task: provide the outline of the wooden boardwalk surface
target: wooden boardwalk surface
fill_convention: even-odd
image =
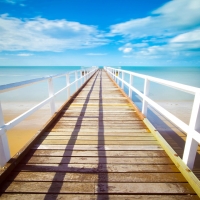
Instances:
[[[58,199],[103,199],[164,199],[168,200],[175,199],[199,199],[191,187],[176,167],[139,117],[136,111],[119,89],[117,88],[104,71],[99,70],[75,98],[71,104],[65,107],[57,120],[47,131],[43,133],[31,148],[28,153],[1,185],[0,191],[1,193],[0,199],[45,199],[49,200]]]

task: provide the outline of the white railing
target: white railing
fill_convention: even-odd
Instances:
[[[121,80],[121,86],[123,90],[125,84],[128,88],[129,92],[129,97],[132,97],[132,91],[134,92],[142,98],[142,110],[143,115],[147,116],[147,106],[149,105],[152,107],[173,123],[183,131],[187,134],[187,137],[184,150],[183,159],[184,163],[191,169],[193,168],[195,160],[197,149],[200,142],[200,88],[198,88],[173,82],[149,76],[128,71],[109,67],[103,67],[118,84]],[[154,82],[163,85],[182,91],[189,93],[194,95],[194,100],[189,125],[188,125],[178,118],[169,112],[154,101],[148,97],[149,89],[150,82]],[[144,79],[144,93],[140,92],[139,90],[132,86],[134,76]],[[129,83],[124,80],[125,73],[129,75]],[[121,79],[119,73],[121,73]]]
[[[6,133],[6,131],[11,129],[35,112],[45,105],[45,104],[50,103],[51,114],[53,115],[56,111],[55,101],[55,97],[59,94],[65,90],[67,90],[67,96],[69,99],[70,95],[70,87],[74,85],[75,85],[75,89],[78,90],[78,83],[80,83],[80,87],[95,73],[98,68],[96,67],[90,67],[92,68],[87,68],[82,70],[74,71],[67,73],[57,75],[53,76],[48,76],[40,78],[24,81],[0,86],[0,93],[6,92],[31,85],[42,81],[48,81],[49,97],[30,109],[22,114],[11,121],[7,123],[4,123],[3,112],[1,106],[1,101],[0,104],[0,166],[3,167],[10,158],[10,152],[7,138]],[[66,76],[66,86],[58,91],[59,92],[54,93],[53,84],[53,79],[57,78],[62,76]],[[74,81],[70,83],[70,75],[74,75],[75,79]]]

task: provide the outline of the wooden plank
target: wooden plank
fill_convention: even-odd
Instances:
[[[118,97],[116,98],[123,97],[123,94],[113,94],[111,95],[107,95],[106,98],[115,98]],[[99,98],[99,94],[98,93],[94,93],[90,95],[90,97],[95,98]],[[87,93],[80,93],[79,95],[82,97],[85,97],[89,94]]]
[[[105,150],[128,150],[126,151],[131,150],[163,150],[159,144],[155,145],[133,145],[135,146],[131,145],[51,145],[37,144],[32,147],[32,149],[49,149],[72,150],[93,150],[91,151],[98,150],[98,151]]]
[[[152,136],[151,133],[147,132],[132,132],[134,131],[126,132],[110,132],[112,131],[108,132],[110,131],[105,132],[93,131],[94,132],[90,131],[90,132],[85,131],[85,133],[82,129],[82,131],[77,131],[79,137],[80,136],[120,136],[124,135],[122,136],[127,137],[129,136],[132,137],[140,135],[138,136],[143,137],[147,137]],[[53,136],[71,136],[72,134],[72,132],[71,131],[63,130],[61,131],[57,131],[47,132],[43,133],[43,136],[48,136],[46,135]],[[74,132],[75,134],[75,131]]]
[[[19,164],[15,169],[15,171],[23,171],[44,172],[76,172],[83,173],[81,172],[90,173],[97,173],[104,172],[109,173],[113,172],[120,173],[118,172],[125,173],[130,172],[151,173],[164,173],[179,172],[178,168],[174,165],[159,165],[155,164],[151,165],[144,165],[128,164],[124,165],[118,164],[86,164],[88,163],[80,164],[70,164],[72,163],[66,164],[48,164],[44,163],[46,164]]]
[[[115,98],[119,99],[121,99],[119,98],[124,99],[124,96],[122,95],[114,95],[110,96],[107,96],[104,98],[109,99],[115,99]],[[96,95],[90,95],[90,99],[99,99],[100,98],[98,94],[94,94]],[[81,94],[76,97],[81,98],[85,98],[86,100],[87,94],[83,95]]]
[[[79,111],[75,111],[71,112],[73,111],[71,111],[65,110],[61,112],[64,113],[63,116],[75,116],[94,117],[92,116],[99,117],[101,116],[106,117],[110,117],[112,116],[116,117],[117,115],[118,119],[120,117],[124,117],[124,116],[126,117],[137,116],[135,111],[131,110],[133,111],[125,111],[127,112],[121,111],[122,112],[118,111],[103,111],[105,112],[99,111],[82,111],[84,112]]]
[[[139,124],[127,125],[127,128],[124,124],[124,126],[120,126],[120,124],[110,125],[105,125],[103,124],[90,126],[88,125],[68,125],[62,124],[64,125],[55,124],[54,127],[55,128],[67,130],[71,129],[72,131],[78,129],[92,129],[97,131],[100,130],[102,131],[110,129],[112,130],[117,129],[129,130],[132,129],[144,129],[147,127],[142,124]]]
[[[103,127],[99,128],[100,127],[88,128],[87,126],[77,127],[73,126],[75,127],[66,127],[68,126],[61,128],[54,128],[47,130],[52,132],[56,131],[57,132],[68,132],[70,131],[74,133],[77,132],[77,133],[80,132],[85,132],[89,133],[89,132],[93,133],[96,132],[101,133],[99,132],[104,133],[108,133],[112,132],[119,133],[136,133],[145,132],[149,132],[149,130],[147,129],[137,127],[139,128],[131,128],[127,129],[129,128],[123,129],[117,128],[117,127],[112,129],[110,128],[101,128]]]
[[[27,193],[64,193],[69,193],[67,194],[74,193],[91,193],[89,194],[98,193],[112,193],[116,194],[119,193],[124,194],[122,193],[131,194],[162,194],[160,193],[169,194],[195,194],[193,190],[188,183],[153,183],[155,184],[149,183],[125,183],[127,184],[119,183],[85,183],[63,182],[36,182],[38,183],[32,182],[5,182],[5,184],[0,190],[1,191],[5,188],[5,192],[14,193],[18,192],[22,193],[26,192]]]
[[[156,139],[152,136],[147,136],[143,137],[133,136],[132,137],[128,136],[102,136],[104,135],[100,136],[98,135],[94,136],[90,135],[91,136],[79,136],[81,135],[75,136],[60,136],[57,135],[53,136],[41,136],[40,139],[42,140],[46,139],[47,140],[67,140],[71,139],[82,140],[98,140],[98,141],[103,140],[107,141],[110,140],[115,141],[113,140],[120,141],[127,141],[127,140],[129,141],[136,140],[134,141],[139,140],[137,141],[141,140],[156,141]]]
[[[124,126],[130,127],[131,126],[138,125],[142,125],[144,126],[143,122],[139,120],[133,121],[126,121],[122,120],[116,121],[111,120],[109,121],[106,120],[102,121],[95,120],[91,121],[85,121],[80,120],[76,121],[60,121],[55,124],[58,125],[77,125],[92,126],[96,126],[100,124],[109,126],[109,125],[112,126],[119,125],[123,127]]]
[[[123,127],[124,127],[128,126],[127,127],[137,126],[141,125],[139,126],[147,127],[142,123],[143,122],[138,120],[136,121],[130,121],[124,122],[123,120],[119,121],[96,121],[98,120],[90,121],[82,121],[80,120],[76,121],[60,121],[56,123],[56,125],[60,125],[61,126],[66,125],[70,126],[70,125],[74,126],[72,125],[90,126],[104,125],[107,126],[119,126],[119,125]]]
[[[65,129],[73,129],[74,131],[75,127],[77,129],[93,129],[97,130],[101,129],[102,131],[108,129],[124,129],[126,130],[135,128],[136,129],[145,129],[146,127],[145,125],[141,124],[126,125],[120,126],[119,124],[113,125],[105,125],[105,127],[102,123],[102,125],[95,125],[91,126],[85,125],[87,126],[81,125],[59,125],[55,124],[54,127],[54,128]]]
[[[114,108],[112,107],[116,108],[120,107],[124,108],[125,107],[131,107],[131,104],[126,102],[127,103],[117,103],[116,100],[114,104],[114,102],[110,103],[101,103],[99,102],[95,103],[91,103],[87,102],[86,104],[84,103],[74,103],[74,102],[68,107],[98,107],[100,106],[104,108],[104,107],[107,108],[107,107]]]
[[[131,200],[135,199],[140,200],[153,200],[151,199],[158,200],[183,200],[197,200],[200,198],[196,195],[187,194],[185,195],[171,195],[167,194],[151,195],[139,195],[141,194],[135,195],[121,195],[105,194],[107,195],[101,194],[96,195],[82,194],[23,194],[25,193],[17,194],[13,193],[13,194],[6,193],[1,195],[1,199],[4,200],[11,200],[22,199],[27,200],[27,199],[31,200],[40,199],[46,199],[50,200],[61,199],[80,200],[105,200],[107,199],[112,200],[123,200],[121,199]]]
[[[100,102],[105,103],[111,103],[109,104],[114,103],[127,103],[127,100],[124,98],[123,100],[122,98],[118,99],[107,99],[105,98],[100,100],[102,101]],[[82,104],[86,102],[85,98],[77,98],[73,100],[73,103],[82,103]],[[101,99],[94,99],[90,98],[87,102],[88,104],[93,103],[99,103],[99,100]]]
[[[95,110],[91,111],[74,111],[76,110],[72,111],[66,110],[61,112],[65,113],[64,114],[63,116],[71,116],[69,115],[76,116],[86,116],[84,117],[89,116],[102,117],[106,116],[105,117],[115,116],[117,115],[119,117],[127,116],[128,117],[132,116],[134,116],[132,115],[137,116],[133,114],[135,114],[135,111],[132,110],[128,111],[120,111],[122,112],[118,111],[93,111]]]
[[[41,182],[45,180],[46,181],[50,181],[54,182],[58,181],[71,182],[78,182],[76,181],[83,182],[103,182],[107,181],[109,182],[128,183],[132,183],[141,182],[146,183],[144,182],[151,183],[157,183],[161,182],[166,183],[182,183],[187,182],[183,176],[179,173],[98,173],[100,174],[94,173],[78,173],[48,172],[13,172],[7,179],[7,181],[34,181]]]
[[[71,145],[89,145],[87,144],[94,145],[153,145],[160,144],[156,141],[144,141],[146,140],[140,141],[105,141],[99,140],[101,141],[91,140],[88,141],[84,140],[75,140],[71,139],[69,140],[39,140],[35,143],[37,144],[41,144],[48,145],[46,144],[55,145],[55,144],[62,145]]]
[[[86,183],[60,182],[55,182],[53,183],[53,187],[51,187],[52,183],[50,182],[5,182],[3,186],[0,188],[0,192],[5,191],[5,192],[14,193],[18,192],[19,193],[69,193],[67,194],[74,193],[89,193],[93,194],[94,192],[94,184],[92,183]]]
[[[94,97],[90,97],[90,101],[92,99],[97,99],[97,100],[101,99],[103,102],[104,98],[106,100],[114,100],[112,99],[116,100],[114,99],[118,100],[122,100],[127,99],[126,97],[122,96],[123,97],[118,97],[106,96],[102,96],[101,98],[98,96]],[[85,101],[86,97],[87,96],[77,95],[76,98],[73,99],[84,99]]]
[[[139,136],[140,133],[149,133],[149,130],[142,127],[143,128],[137,127],[130,127],[125,129],[121,129],[118,127],[117,126],[112,129],[111,127],[107,127],[101,126],[102,127],[93,126],[95,127],[83,126],[69,126],[71,127],[65,126],[57,126],[50,129],[46,131],[49,132],[70,132],[74,134],[77,133],[81,132],[84,133],[88,133],[88,135],[94,134],[95,136],[95,133],[111,133],[116,131],[116,134],[120,135],[119,134],[119,133],[123,134],[124,133],[132,133],[136,135],[137,132]]]
[[[29,155],[38,156],[61,156],[66,157],[64,156],[69,156],[74,157],[72,156],[90,157],[90,156],[94,157],[96,156],[101,157],[106,155],[106,157],[129,157],[167,157],[167,155],[164,150],[156,151],[152,151],[154,150],[148,151],[136,151],[138,150],[132,151],[122,151],[124,150],[118,151],[101,151],[81,150],[83,151],[77,150],[70,151],[54,149],[54,150],[49,149],[41,150],[37,149],[39,150],[31,150],[29,151]]]
[[[123,121],[121,117],[113,116],[108,116],[101,118],[101,116],[96,117],[84,116],[62,116],[59,121],[61,122],[70,121],[75,121],[79,120],[86,121],[100,121],[98,122],[104,121],[102,122],[107,121],[116,121],[114,122],[122,121],[126,123],[126,122],[130,122],[139,121],[141,120],[137,118],[139,117],[126,117],[126,115],[124,116],[123,117]],[[125,117],[126,120],[124,120]]]
[[[101,112],[114,112],[112,111],[117,112],[115,111],[119,112],[121,111],[124,112],[129,111],[133,112],[133,111],[130,107],[126,106],[128,107],[123,106],[125,107],[111,107],[95,106],[97,107],[93,106],[82,106],[84,107],[80,106],[80,107],[77,106],[75,107],[76,106],[67,108],[67,111],[72,111],[70,112],[77,111],[75,112],[79,111],[83,111],[81,110],[94,112],[97,111],[95,112],[100,112],[99,108],[100,109],[101,107]]]
[[[114,87],[108,88],[109,87],[104,87],[98,88],[100,87],[95,87],[94,86],[93,91],[101,91],[99,90],[104,91],[119,91],[119,89],[117,88],[112,88]],[[82,91],[90,91],[91,89],[91,88],[86,86],[86,87],[83,88]]]
[[[124,194],[122,193],[131,194],[157,194],[155,193],[160,194],[162,193],[167,194],[195,194],[194,190],[191,187],[188,183],[167,183],[169,184],[163,183],[153,183],[155,184],[147,183],[128,183],[124,184],[118,183],[100,183],[96,185],[95,186],[95,193],[105,193]]]
[[[43,163],[52,164],[60,163],[64,164],[68,163],[73,164],[85,164],[83,163],[92,164],[99,164],[97,163],[104,164],[125,164],[123,165],[130,164],[140,164],[140,165],[144,164],[144,165],[148,164],[148,165],[156,163],[157,164],[172,164],[172,161],[167,157],[153,157],[131,158],[126,158],[122,157],[118,158],[108,157],[103,157],[100,159],[97,157],[58,157],[32,156],[33,157],[28,156],[27,155],[21,163],[34,164],[45,164]]]

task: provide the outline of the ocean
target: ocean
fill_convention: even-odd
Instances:
[[[163,79],[180,83],[200,88],[200,67],[152,67],[122,66],[119,68],[126,70],[151,76]],[[0,67],[0,85],[12,83],[37,78],[49,75],[54,75],[64,73],[71,71],[78,70],[82,68],[81,66],[68,66],[64,67],[58,66],[51,67],[41,66],[7,66],[5,67]],[[0,93],[0,101],[13,102],[40,101],[48,97],[48,86],[46,81],[37,84],[5,93]],[[194,97],[191,95],[163,86],[159,85],[155,83],[151,83],[149,96],[154,100],[159,101],[191,101]],[[66,77],[62,77],[54,80],[54,90],[57,91],[66,85]],[[144,81],[139,78],[134,78],[133,85],[142,92],[143,88]],[[58,101],[66,98],[66,94],[61,94],[57,99]],[[70,78],[70,82],[74,80],[73,74]],[[125,80],[129,81],[129,76],[125,76]],[[125,86],[125,92],[127,89]]]
[[[62,67],[58,66],[52,67],[53,66],[48,67],[44,66],[26,66],[28,67],[22,66],[16,66],[12,67],[9,66],[5,67],[0,67],[0,85],[3,85],[27,80],[34,79],[46,76],[67,73],[73,71],[82,69],[84,67],[78,66],[72,66]],[[25,102],[29,101],[34,102],[38,102],[43,100],[48,97],[48,85],[47,81],[44,81],[15,90],[0,94],[0,101],[5,102]],[[54,92],[56,92],[62,88],[66,85],[66,78],[67,77],[63,76],[53,80],[54,86]],[[57,98],[58,101],[66,99],[66,93],[61,93]],[[75,78],[73,74],[71,75],[70,76],[70,82],[73,82]],[[72,93],[75,88],[72,86]]]
[[[200,67],[121,67],[121,69],[138,73],[143,74],[154,77],[187,85],[200,88]],[[173,89],[156,83],[150,82],[149,97],[156,101],[189,101],[193,100],[194,96],[190,94]],[[142,92],[143,92],[144,80],[140,78],[135,77],[133,80],[133,84],[132,85]],[[129,77],[127,76],[124,78],[128,81],[129,81]]]

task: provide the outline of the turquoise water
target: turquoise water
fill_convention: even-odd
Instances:
[[[79,66],[75,66],[59,67],[61,66],[49,67],[29,66],[25,67],[25,66],[11,67],[5,66],[7,67],[1,67],[0,65],[0,85],[5,84],[21,81],[38,78],[41,77],[49,75],[54,75],[64,73],[70,71],[79,70],[82,68]]]
[[[123,66],[125,67],[121,67],[121,69],[151,76],[171,81],[200,88],[200,67],[127,67]],[[150,82],[150,86],[149,97],[156,101],[189,101],[193,100],[194,96],[190,94],[173,89],[170,88],[156,83]],[[144,82],[144,80],[140,78],[134,77],[132,85],[138,89],[139,91],[143,92]],[[129,76],[125,74],[125,80],[129,82]],[[125,88],[126,92],[128,92],[128,88]],[[138,100],[136,99],[132,98],[136,101]]]
[[[200,88],[200,67],[128,67],[122,66],[121,69],[132,71],[139,73],[148,75],[168,80],[177,82],[188,85],[198,87]],[[22,81],[36,78],[41,77],[48,75],[53,75],[67,72],[81,69],[81,66],[76,66],[57,67],[59,66],[51,67],[22,67],[0,67],[0,85]],[[47,81],[36,84],[20,89],[6,93],[0,93],[0,101],[12,102],[13,101],[40,101],[48,97],[48,86]],[[161,100],[172,101],[176,100],[180,101],[191,100],[193,99],[193,95],[189,95],[179,91],[172,89],[152,83],[150,85],[150,92],[149,96],[155,100]],[[54,83],[54,87],[55,91],[57,91],[66,85],[66,78],[62,77],[55,79]],[[143,93],[143,80],[138,78],[134,78],[133,85],[137,88]],[[63,100],[66,96],[65,92],[61,95],[59,95],[58,100]],[[71,75],[70,79],[71,83],[74,79],[74,75]],[[125,76],[125,80],[129,81],[129,76]],[[125,88],[125,89],[127,93],[127,88]]]
[[[26,80],[33,79],[50,75],[53,75],[65,73],[76,70],[79,70],[83,68],[79,66],[78,66],[56,67],[58,66],[52,67],[32,67],[22,67],[18,66],[20,67],[0,67],[0,85],[2,85],[17,82]],[[30,102],[41,101],[48,97],[48,85],[47,81],[44,81],[39,83],[31,85],[26,87],[0,94],[0,101],[7,102],[25,102],[29,101]],[[56,92],[60,89],[66,86],[66,77],[64,76],[59,78],[54,79],[53,84],[54,82],[54,91]],[[67,92],[64,92],[59,95],[58,94],[57,100],[63,100],[67,98],[66,93]],[[70,76],[70,82],[73,82],[75,78],[73,74],[71,75]],[[71,90],[72,94],[75,89],[72,85]]]
[[[122,69],[135,72],[138,73],[147,75],[163,79],[180,83],[196,87],[200,87],[200,67],[121,67],[121,69]]]

